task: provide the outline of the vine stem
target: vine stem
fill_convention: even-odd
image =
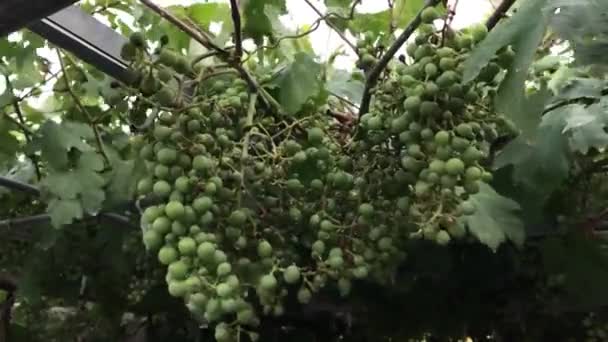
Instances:
[[[193,39],[208,49],[218,51],[218,57],[225,61],[238,71],[241,76],[247,83],[252,92],[256,92],[260,94],[268,105],[275,108],[279,113],[283,113],[282,107],[266,90],[262,88],[252,75],[244,68],[238,60],[235,61],[226,50],[213,43],[210,39],[168,11],[157,5],[153,2],[149,0],[139,0],[150,9],[176,26],[181,30],[187,34]]]
[[[242,45],[241,19],[238,5],[237,0],[230,0],[230,4],[232,20],[234,25],[235,49],[234,56],[235,54],[235,59],[240,60],[242,56],[243,52]]]
[[[25,137],[26,142],[30,143],[34,134],[27,126],[26,121],[21,108],[20,103],[21,100],[15,95],[14,88],[12,84],[8,75],[5,75],[5,81],[7,89],[12,97],[12,105],[14,109],[17,116],[17,120],[14,120],[10,115],[6,114],[6,116],[22,130]],[[36,155],[32,153],[27,153],[26,156],[31,160],[35,170],[37,179],[40,180],[41,178],[41,173],[39,165],[39,161]]]
[[[371,69],[366,78],[365,86],[359,111],[359,118],[368,112],[372,95],[371,94],[372,89],[376,84],[383,70],[384,70],[391,60],[401,47],[405,43],[418,27],[421,23],[421,17],[422,11],[428,7],[436,6],[440,0],[426,0],[425,4],[404,30],[383,55],[376,65]]]
[[[304,0],[307,4],[319,17],[324,18],[325,21],[328,26],[333,29],[348,46],[357,54],[358,54],[358,50],[356,46],[332,23],[326,19],[327,16],[322,13],[310,0]],[[355,5],[358,4],[356,0]]]
[[[506,12],[513,6],[516,0],[503,0],[501,4],[497,7],[493,13],[489,18],[486,23],[486,27],[490,30],[495,27],[500,20],[504,17]]]
[[[67,90],[73,99],[75,103],[79,109],[84,115],[88,123],[91,127],[94,133],[98,150],[98,151],[104,160],[104,162],[108,168],[111,168],[111,163],[105,151],[99,129],[92,116],[88,110],[84,106],[78,97],[74,92],[70,84],[70,80],[65,66],[65,62],[62,55],[60,50],[58,48],[56,51],[57,53],[64,79]]]
[[[248,130],[243,140],[243,144],[241,156],[241,191],[239,191],[238,197],[237,201],[239,206],[241,205],[243,188],[245,187],[245,181],[244,177],[245,173],[244,171],[245,161],[248,157],[249,153],[249,146],[251,134],[251,130],[253,125],[253,120],[256,109],[255,107],[257,100],[258,93],[253,93],[250,98],[246,119],[245,125],[245,129]]]

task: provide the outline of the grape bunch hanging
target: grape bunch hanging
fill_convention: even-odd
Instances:
[[[406,48],[411,63],[396,63],[388,76],[376,89],[370,112],[361,117],[361,125],[365,132],[365,137],[358,146],[361,150],[372,151],[375,159],[390,159],[389,165],[394,175],[409,185],[409,192],[404,185],[402,196],[407,193],[408,204],[408,217],[416,229],[410,237],[422,237],[433,240],[440,244],[447,244],[453,237],[460,238],[466,234],[466,227],[457,221],[460,216],[474,214],[476,208],[469,198],[479,192],[479,182],[489,182],[493,176],[483,165],[489,153],[491,145],[500,134],[511,134],[509,122],[492,111],[491,102],[502,67],[510,63],[514,52],[505,48],[481,72],[477,79],[466,84],[462,82],[463,64],[472,48],[487,36],[487,28],[481,24],[475,25],[460,32],[438,30],[432,22],[438,17],[434,8],[428,8],[422,12],[422,25],[418,28],[416,38]]]
[[[371,111],[361,117],[355,133],[345,139],[337,122],[325,113],[326,106],[306,106],[298,115],[286,116],[268,104],[267,100],[225,64],[192,62],[179,53],[162,46],[154,53],[147,52],[145,38],[136,32],[123,50],[123,56],[133,61],[133,86],[124,89],[142,97],[149,106],[146,121],[151,121],[131,142],[148,171],[137,183],[138,195],[159,198],[161,203],[145,208],[141,218],[144,244],[166,268],[167,292],[182,299],[195,317],[214,324],[217,341],[230,341],[243,334],[256,341],[255,329],[264,315],[283,315],[285,298],[291,295],[304,305],[311,301],[314,294],[327,288],[348,296],[353,280],[366,279],[388,285],[406,255],[406,242],[420,236],[443,244],[466,235],[466,227],[457,223],[458,216],[474,214],[475,208],[467,198],[479,190],[478,182],[491,180],[491,174],[482,165],[490,145],[504,127],[504,120],[491,111],[490,98],[495,89],[501,62],[512,53],[505,49],[472,84],[462,84],[462,64],[469,50],[488,33],[477,25],[463,32],[438,33],[432,24],[438,13],[431,7],[423,12],[423,22],[413,43],[406,48],[413,61],[407,65],[396,60],[375,89]],[[263,84],[269,79],[268,69],[248,71]],[[363,55],[366,65],[377,61]]]

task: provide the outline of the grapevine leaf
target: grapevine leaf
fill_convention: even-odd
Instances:
[[[51,218],[51,222],[54,227],[58,228],[64,225],[73,223],[75,219],[83,219],[83,208],[79,201],[74,199],[54,199],[49,202],[47,210]]]
[[[16,78],[10,82],[15,89],[22,89],[34,86],[35,85],[43,80],[43,76],[38,67],[36,67],[36,47],[29,45],[26,47],[21,47],[18,49],[14,58],[10,63],[12,69],[17,71]]]
[[[339,69],[334,71],[330,74],[329,79],[327,83],[327,87],[329,91],[340,96],[346,97],[355,103],[360,103],[364,88],[364,84],[363,81],[353,78],[351,73],[344,70]]]
[[[417,14],[424,5],[424,0],[396,0],[394,3],[393,14],[396,25],[401,28],[405,27]],[[435,7],[438,9],[444,9],[442,5]]]
[[[531,66],[534,73],[538,74],[542,74],[543,72],[557,70],[562,64],[567,63],[567,58],[563,56],[547,55],[538,60],[534,61]]]
[[[100,156],[92,152],[82,154],[75,168],[67,171],[60,171],[51,173],[42,181],[42,185],[53,195],[58,198],[66,200],[79,200],[81,204],[81,210],[83,209],[88,213],[95,213],[100,209],[105,196],[103,189],[105,182],[104,178],[97,172],[103,169],[103,161]]]
[[[73,122],[65,121],[59,124],[49,120],[44,123],[40,129],[40,134],[35,137],[32,142],[32,147],[36,150],[40,150],[44,160],[49,162],[52,167],[56,169],[61,169],[66,167],[68,163],[68,152],[73,148],[84,152],[93,150],[94,149],[83,140],[93,138],[93,132],[91,128],[85,124]]]
[[[278,20],[278,17],[269,17],[265,7],[269,6],[276,7],[281,13],[285,13],[286,9],[285,2],[284,0],[246,0],[241,2],[242,10],[242,17],[244,22],[243,31],[245,37],[253,38],[255,42],[260,42],[266,36],[273,36],[273,20]]]
[[[3,81],[3,90],[1,94],[0,92],[0,108],[2,108],[12,103],[13,99],[13,96],[9,89]],[[1,80],[4,81],[4,79]]]
[[[462,224],[466,224],[470,232],[484,244],[494,251],[505,241],[510,240],[518,246],[522,246],[525,239],[525,233],[523,224],[518,215],[520,207],[516,202],[499,194],[490,186],[484,183],[480,183],[480,191],[476,194],[470,197],[470,201],[475,205],[476,211],[471,215],[460,218]]]
[[[511,42],[514,50],[517,52],[513,61],[507,69],[507,73],[500,85],[495,101],[497,111],[502,113],[513,121],[522,130],[525,135],[529,135],[540,119],[540,114],[545,101],[549,94],[548,90],[538,92],[539,95],[533,99],[527,99],[525,92],[525,82],[528,75],[528,71],[536,53],[536,48],[542,40],[546,27],[546,21],[542,19],[536,20],[534,26],[528,27],[528,31],[524,34],[520,34],[514,37]],[[539,106],[531,105],[531,101],[541,105]]]
[[[351,6],[352,0],[325,0],[325,3],[326,7],[338,7],[343,9],[347,9]]]
[[[566,119],[566,126],[563,133],[569,133],[570,137],[570,145],[573,150],[586,154],[591,147],[602,149],[608,145],[608,135],[606,131],[606,127],[608,123],[608,113],[607,108],[600,103],[597,103],[587,107],[580,105],[572,105],[568,116]]]
[[[606,81],[598,79],[588,78],[574,77],[571,78],[559,88],[557,96],[555,96],[553,102],[566,101],[585,98],[594,99],[598,99],[602,97],[602,92],[608,85]]]
[[[194,20],[198,25],[208,31],[212,22],[221,22],[223,26],[229,26],[231,31],[233,30],[230,9],[228,5],[224,3],[197,3],[186,8],[186,12],[190,18]]]
[[[513,43],[519,40],[522,47],[530,44],[537,38],[523,38],[533,32],[536,37],[539,26],[544,27],[545,25],[542,15],[542,9],[547,0],[529,0],[522,3],[517,12],[515,12],[511,18],[498,24],[479,45],[475,47],[471,54],[464,64],[463,81],[466,82],[472,81],[479,73],[490,61],[495,56],[497,51],[503,47]],[[516,50],[516,54],[523,53],[527,55],[531,51],[521,50]]]
[[[567,178],[571,161],[571,157],[567,137],[562,133],[566,125],[566,119],[569,114],[570,106],[559,108],[544,115],[542,120],[533,137],[529,139],[521,136],[510,143],[498,154],[494,164],[495,169],[499,169],[510,165],[514,165],[513,176],[514,182],[523,186],[528,190],[535,193],[544,198],[553,192]]]
[[[576,63],[583,64],[607,64],[605,57],[608,52],[608,19],[605,14],[608,13],[608,3],[605,1],[594,0],[588,1],[582,1],[556,0],[548,2],[545,11],[552,14],[551,23],[552,27],[558,35],[568,40],[574,51]]]
[[[6,162],[13,160],[19,148],[19,142],[17,139],[10,131],[14,129],[14,125],[7,120],[4,116],[0,116],[0,166]]]
[[[108,196],[107,201],[111,204],[115,204],[132,199],[135,191],[135,179],[140,176],[136,169],[136,162],[132,160],[112,160],[112,166],[113,166],[111,174],[108,180]]]
[[[390,24],[391,16],[389,10],[379,11],[381,12],[371,13],[358,13],[353,20],[349,22],[349,27],[352,31],[357,33],[370,32],[376,35],[386,32]]]
[[[296,53],[294,61],[281,72],[274,83],[278,88],[278,100],[286,111],[293,114],[300,110],[306,101],[320,93],[322,85],[320,78],[321,66],[309,55],[305,53]]]

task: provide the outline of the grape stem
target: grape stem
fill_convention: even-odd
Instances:
[[[341,32],[341,30],[336,27],[332,22],[328,21],[327,20],[328,15],[325,15],[310,2],[310,0],[304,0],[308,5],[318,16],[324,20],[325,20],[326,24],[335,31],[346,44],[357,54],[358,54],[358,50],[356,46]],[[355,1],[352,8],[352,11],[354,11],[354,6],[361,1]]]
[[[244,138],[241,156],[241,188],[238,194],[237,202],[239,207],[241,206],[242,196],[242,192],[245,187],[245,161],[248,157],[248,152],[251,134],[251,130],[253,125],[253,120],[255,113],[256,109],[255,107],[257,100],[258,93],[252,93],[249,100],[249,105],[246,118],[245,127],[247,131]]]
[[[505,17],[505,13],[512,7],[515,2],[515,0],[503,0],[501,4],[500,4],[489,18],[486,23],[486,27],[490,30],[493,29],[502,18]]]
[[[34,133],[27,127],[24,115],[23,114],[20,103],[22,100],[14,94],[14,90],[8,74],[4,76],[7,90],[12,97],[12,105],[15,111],[17,118],[16,120],[7,113],[5,115],[7,118],[21,129],[24,135],[27,142],[31,142],[34,135]],[[25,155],[31,160],[35,170],[38,181],[41,179],[41,174],[38,157],[34,153],[29,153]]]
[[[275,108],[280,114],[284,113],[280,104],[264,89],[259,84],[255,79],[243,66],[240,60],[234,60],[227,51],[216,44],[205,34],[196,29],[194,25],[188,24],[166,10],[157,5],[150,0],[139,0],[150,9],[177,27],[196,41],[208,49],[213,50],[218,52],[218,57],[225,61],[238,71],[241,76],[247,83],[252,92],[256,92],[260,94],[268,105]]]
[[[240,61],[243,53],[242,43],[241,20],[237,0],[230,0],[231,13],[234,29],[235,50],[234,55],[235,59]]]
[[[421,17],[422,11],[428,7],[436,6],[439,2],[439,0],[426,0],[425,5],[410,22],[404,30],[382,56],[380,60],[376,64],[369,72],[366,78],[365,86],[360,106],[359,114],[359,118],[368,112],[372,95],[372,89],[376,84],[382,72],[386,67],[397,52],[401,48],[422,22]]]

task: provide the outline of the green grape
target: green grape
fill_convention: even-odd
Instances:
[[[286,268],[283,274],[284,279],[286,283],[290,284],[294,284],[298,282],[300,279],[300,270],[297,266],[293,265],[290,265],[290,266]]]

